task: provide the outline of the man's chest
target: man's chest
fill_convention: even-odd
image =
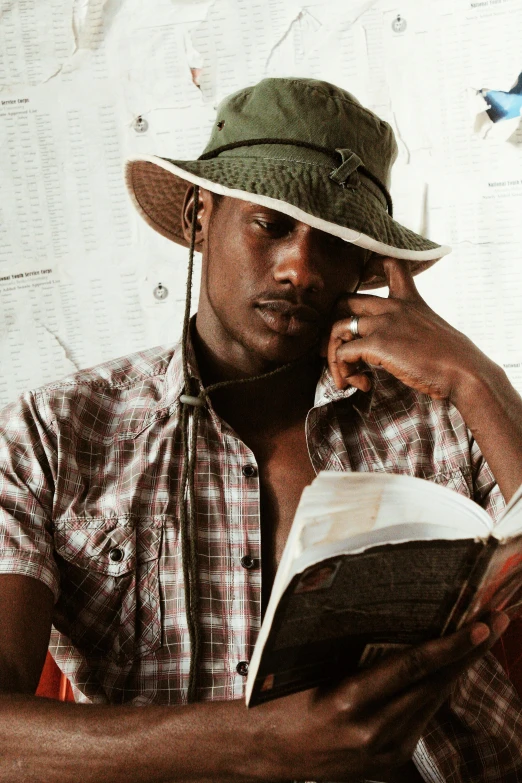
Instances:
[[[257,462],[259,473],[261,544],[263,571],[263,604],[266,605],[278,565],[304,488],[312,482],[315,476],[315,472],[310,460],[304,423],[253,438],[249,442]]]
[[[58,639],[55,653],[77,684],[80,680],[78,666],[85,670],[86,684],[80,687],[91,694],[92,666],[96,666],[96,697],[101,686],[105,698],[128,700],[147,692],[155,703],[176,703],[183,697],[190,658],[190,643],[186,622],[181,539],[180,490],[183,456],[179,426],[170,416],[133,435],[94,443],[83,440],[83,431],[75,432],[75,448],[58,474],[55,496],[54,540],[63,594],[56,611],[60,629],[69,639]],[[400,451],[386,448],[379,429],[356,429],[353,419],[310,415],[307,440],[304,423],[279,435],[267,432],[253,440],[204,416],[200,422],[195,457],[195,498],[199,607],[203,649],[201,680],[202,698],[233,698],[241,695],[244,679],[237,664],[249,660],[258,633],[262,609],[303,488],[312,481],[317,469],[354,470],[385,469],[419,475],[426,473],[426,455],[418,448]],[[72,663],[70,640],[90,664]]]

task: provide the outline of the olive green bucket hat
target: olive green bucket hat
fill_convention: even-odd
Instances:
[[[391,126],[363,106],[353,95],[329,83],[310,79],[290,78],[270,78],[227,97],[220,105],[208,145],[197,161],[176,160],[150,155],[131,156],[126,165],[126,181],[131,197],[139,212],[154,229],[169,239],[186,246],[182,230],[181,213],[187,187],[192,183],[215,193],[266,206],[375,253],[408,261],[414,274],[424,270],[450,251],[449,247],[439,245],[404,227],[392,218],[392,202],[388,192],[391,167],[397,156],[397,147]],[[373,278],[370,284],[363,284],[361,288],[379,287],[385,280]]]

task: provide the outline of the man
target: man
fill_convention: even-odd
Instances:
[[[326,83],[296,79],[269,79],[224,101],[206,152],[196,163],[142,157],[129,162],[128,181],[134,201],[155,229],[203,254],[202,282],[197,318],[189,325],[190,273],[183,341],[173,349],[155,349],[108,363],[26,395],[4,414],[0,619],[1,735],[0,770],[9,781],[238,781],[333,780],[522,781],[522,717],[517,696],[487,651],[506,627],[507,617],[495,612],[455,634],[408,651],[327,689],[302,692],[247,711],[242,700],[245,674],[276,569],[301,492],[319,469],[396,471],[422,476],[454,487],[496,513],[522,482],[522,402],[499,368],[426,306],[411,277],[447,251],[395,223],[386,183],[397,150],[391,129],[346,92]],[[72,682],[79,704],[65,705],[33,699],[53,622],[52,653]],[[358,288],[385,282],[390,286],[388,300],[354,293]]]

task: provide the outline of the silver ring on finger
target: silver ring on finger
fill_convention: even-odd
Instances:
[[[349,330],[352,336],[356,338],[361,336],[358,329],[359,316],[352,316],[350,320],[349,326]]]

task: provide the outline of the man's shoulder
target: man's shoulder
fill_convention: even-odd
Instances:
[[[165,375],[173,357],[176,346],[158,346],[113,359],[86,369],[81,370],[54,382],[42,386],[32,391],[36,397],[41,396],[51,397],[63,394],[73,389],[105,393],[117,392],[121,390],[131,390],[150,379],[162,379]]]
[[[42,427],[46,430],[64,430],[76,433],[75,437],[89,437],[93,440],[111,438],[117,433],[134,432],[168,396],[175,398],[178,379],[174,361],[177,345],[156,347],[123,356],[80,371],[22,394],[19,399],[4,408],[0,419],[1,426],[15,431]]]

